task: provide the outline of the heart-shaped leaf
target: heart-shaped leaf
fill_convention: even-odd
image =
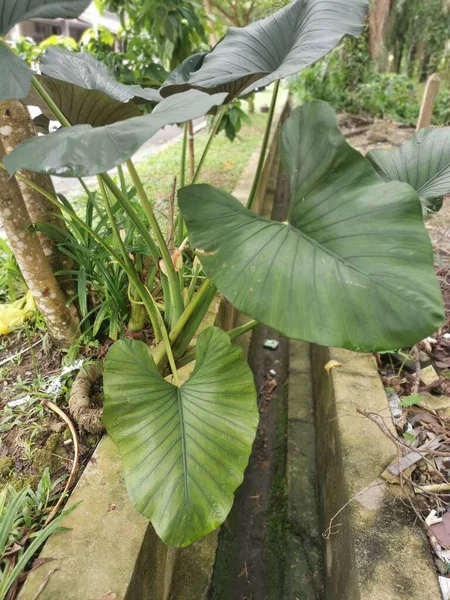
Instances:
[[[420,197],[425,213],[434,212],[442,206],[442,200],[445,195],[450,193],[450,128],[441,128],[437,129],[421,129],[413,137],[399,148],[392,151],[380,150],[372,150],[366,156],[384,180],[389,181],[400,181],[408,183],[416,190]]]
[[[281,138],[282,160],[291,180],[291,199],[288,221],[280,223],[267,220],[246,209],[231,195],[207,185],[185,187],[179,193],[179,204],[188,227],[192,244],[197,248],[206,274],[239,310],[293,338],[311,341],[322,345],[339,346],[359,351],[381,350],[409,346],[435,331],[445,320],[439,286],[434,272],[432,247],[423,223],[419,198],[409,185],[397,182],[384,183],[368,162],[350,146],[340,132],[333,111],[325,102],[311,102],[294,111],[283,127]]]
[[[192,88],[211,92],[227,91],[232,97],[242,93],[247,93],[258,87],[267,85],[278,79],[295,74],[318,60],[335,47],[342,37],[346,34],[357,36],[363,31],[362,22],[368,6],[367,0],[294,0],[292,3],[266,18],[243,28],[231,28],[221,42],[206,56],[196,54],[188,59],[169,77],[160,90],[162,97]]]
[[[234,492],[242,482],[256,432],[258,417],[253,376],[239,348],[232,346],[228,334],[212,326],[200,334],[197,343],[197,358],[195,368],[190,378],[179,387],[164,380],[158,371],[147,347],[141,341],[123,340],[113,345],[106,358],[104,379],[105,393],[104,420],[108,432],[117,446],[122,458],[128,492],[137,509],[151,521],[157,533],[165,543],[178,547],[186,546],[216,529],[225,519],[231,509]]]
[[[8,31],[15,25],[22,21],[37,18],[46,18],[50,19],[59,18],[76,18],[89,7],[92,0],[0,0],[0,37]]]
[[[145,89],[137,85],[125,85],[119,82],[103,63],[97,60],[90,53],[75,53],[63,48],[49,47],[41,60],[40,67],[43,74],[58,80],[66,82],[87,90],[97,90],[103,92],[112,98],[123,103],[137,97],[153,102],[158,102],[162,99],[158,91],[150,88]]]
[[[141,112],[133,101],[121,102],[114,99],[102,91],[86,89],[54,78],[43,76],[37,76],[40,82],[57,106],[72,125],[88,124],[94,127],[98,127],[141,116]],[[35,90],[31,89],[29,94],[22,101],[25,105],[37,106],[48,119],[55,120],[53,114],[48,108],[46,104]]]
[[[171,97],[158,104],[151,114],[130,119],[102,127],[93,128],[88,125],[80,125],[63,129],[49,135],[28,140],[19,145],[13,152],[4,158],[4,163],[11,175],[21,169],[65,177],[83,177],[105,172],[125,162],[150,138],[165,125],[184,122],[204,115],[214,106],[219,105],[225,100],[225,94],[216,94],[211,96],[199,91],[192,90]]]
[[[0,43],[0,101],[24,98],[29,92],[32,78],[34,74],[23,60]]]

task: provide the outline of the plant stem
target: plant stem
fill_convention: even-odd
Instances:
[[[181,316],[176,324],[173,328],[170,333],[170,338],[173,343],[178,337],[182,331],[187,322],[201,304],[204,298],[210,289],[213,284],[211,280],[206,280],[199,289],[197,293],[192,300],[188,305]]]
[[[173,321],[176,322],[180,317],[183,311],[184,306],[181,292],[178,277],[163,235],[156,218],[154,212],[132,160],[130,159],[126,163],[134,185],[154,235],[159,246],[160,251],[166,267],[169,284],[170,294],[170,301],[173,307],[172,316]],[[165,303],[167,304],[167,298]]]
[[[128,268],[128,275],[130,280],[139,292],[152,324],[156,338],[161,340],[160,317],[159,312],[152,301],[149,302],[150,295],[136,273],[133,265],[130,260],[122,239],[120,236],[111,208],[106,188],[101,176],[97,176],[101,194],[106,212],[117,244],[120,249],[124,262]]]
[[[164,322],[159,312],[155,301],[152,296],[150,296],[153,303],[154,303],[160,322],[160,326],[162,334],[162,338],[169,362],[174,379],[176,385],[179,386],[180,382],[175,360],[173,354],[171,344],[167,330]]]
[[[188,131],[188,121],[184,125],[184,131],[182,147],[180,178],[179,187],[182,188],[185,186],[186,176],[186,163],[187,153]]]
[[[126,196],[127,196],[127,188],[125,179],[124,172],[122,165],[120,165],[116,168],[118,168],[118,172],[120,181],[120,185],[122,193]]]
[[[255,320],[252,320],[247,323],[241,326],[235,328],[227,332],[231,340],[233,340],[240,336],[244,334],[248,331],[256,327],[259,323]]]
[[[212,143],[216,135],[226,110],[227,106],[225,105],[220,108],[220,110],[210,134],[205,148],[201,157],[193,178],[192,179],[191,184],[195,184],[199,177],[202,168]]]
[[[169,337],[171,344],[174,344],[183,331],[183,329],[191,317],[201,306],[210,289],[213,284],[210,280],[206,280],[197,293],[193,300],[189,303],[179,320],[170,332]],[[166,357],[166,354],[164,346],[160,345],[153,349],[152,354],[156,364],[159,367]],[[214,286],[214,292],[216,289]]]
[[[187,121],[184,126],[184,131],[182,147],[181,164],[180,178],[179,187],[180,189],[185,186],[186,178],[186,166],[187,150],[189,127]],[[181,243],[183,239],[184,229],[184,221],[180,212],[179,212],[176,219],[176,246],[178,247]]]
[[[32,79],[32,85],[38,94],[44,101],[48,107],[63,127],[71,127],[71,124],[58,107],[42,85],[40,83],[35,75]]]
[[[270,135],[277,101],[279,88],[280,84],[280,80],[277,80],[274,87],[271,104],[270,108],[261,150],[259,160],[252,187],[248,200],[247,208],[251,209],[255,200],[258,190],[265,162]]]
[[[146,243],[152,256],[156,263],[158,263],[161,254],[153,239],[129,200],[121,191],[108,174],[104,173],[100,176],[114,196],[133,222]]]

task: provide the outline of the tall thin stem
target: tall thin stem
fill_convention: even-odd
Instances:
[[[184,130],[182,147],[181,162],[180,178],[179,185],[180,189],[185,186],[186,178],[186,169],[187,149],[188,141],[189,125],[187,121],[184,126]],[[176,219],[176,242],[177,248],[181,243],[184,236],[184,221],[182,217],[180,212],[179,212]]]
[[[177,274],[164,238],[155,215],[151,204],[148,198],[131,158],[126,164],[136,190],[154,235],[159,246],[160,251],[165,264],[169,283],[171,299],[170,300],[173,308],[172,317],[175,323],[180,317],[184,308],[183,300]]]
[[[212,143],[218,131],[219,127],[221,123],[227,107],[226,105],[221,107],[212,129],[206,145],[196,170],[191,182],[192,184],[196,183],[198,179],[204,163],[209,152]]]
[[[182,188],[185,186],[186,174],[186,162],[187,154],[188,132],[188,121],[184,125],[184,132],[183,137],[182,150],[180,170],[180,174],[179,187]]]
[[[260,154],[259,160],[252,187],[248,200],[247,208],[251,209],[254,203],[259,187],[260,182],[264,167],[270,136],[277,101],[280,83],[280,80],[277,80],[274,87],[271,104],[268,116],[265,133]]]
[[[157,262],[161,256],[160,251],[154,241],[150,234],[129,200],[122,192],[109,175],[104,173],[100,176],[114,196],[128,215],[145,241],[154,260]]]
[[[235,328],[227,332],[232,341],[233,340],[254,328],[259,324],[257,320],[251,320],[243,325]]]
[[[71,127],[70,123],[44,88],[36,77],[32,77],[32,85],[38,94],[45,102],[54,115],[63,127]]]

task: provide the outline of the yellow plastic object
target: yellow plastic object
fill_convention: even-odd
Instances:
[[[10,333],[15,329],[24,324],[36,311],[36,306],[30,290],[25,297],[10,304],[0,304],[0,335],[5,335]]]

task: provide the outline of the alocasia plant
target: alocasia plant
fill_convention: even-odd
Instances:
[[[368,160],[350,147],[339,130],[330,106],[315,101],[295,110],[283,127],[280,142],[282,162],[289,176],[291,189],[289,213],[285,222],[265,220],[250,210],[261,171],[258,167],[248,209],[224,191],[205,184],[180,188],[178,199],[191,242],[208,278],[193,295],[176,268],[181,249],[171,256],[143,186],[130,159],[139,146],[165,124],[190,120],[237,96],[302,70],[333,48],[345,34],[360,34],[367,0],[296,0],[266,19],[242,29],[232,29],[211,53],[196,54],[174,71],[159,91],[163,98],[148,116],[134,116],[136,96],[158,101],[160,94],[117,84],[109,73],[87,56],[51,51],[43,60],[44,80],[33,80],[34,91],[65,128],[56,133],[27,141],[3,160],[11,175],[22,169],[70,177],[98,174],[103,204],[119,251],[96,237],[98,243],[121,265],[145,306],[159,343],[151,351],[141,342],[122,340],[112,346],[105,362],[105,424],[123,459],[127,486],[136,507],[151,520],[162,539],[173,546],[185,546],[216,528],[227,516],[235,489],[241,483],[257,427],[254,384],[248,367],[226,333],[211,327],[197,338],[195,371],[181,382],[176,360],[188,361],[195,349],[185,352],[218,287],[239,310],[268,325],[290,337],[362,351],[385,350],[416,343],[445,321],[439,286],[433,270],[432,248],[423,223],[419,194],[424,201],[450,192],[449,166],[450,146],[447,133],[423,132],[405,148],[390,154],[371,153]],[[118,230],[111,199],[128,214],[158,265],[164,304],[158,303],[136,274]],[[122,191],[105,172],[125,161],[152,234]],[[110,106],[115,122],[108,121],[105,110],[94,112],[97,96]],[[274,105],[273,101],[260,160],[263,165]],[[74,213],[72,217],[89,235],[96,236]],[[2,95],[11,84],[0,82]],[[213,133],[220,127],[221,109]],[[168,370],[174,380],[163,379]],[[71,108],[66,96],[78,106]],[[86,108],[77,109],[82,98]],[[73,73],[72,64],[82,67]]]

